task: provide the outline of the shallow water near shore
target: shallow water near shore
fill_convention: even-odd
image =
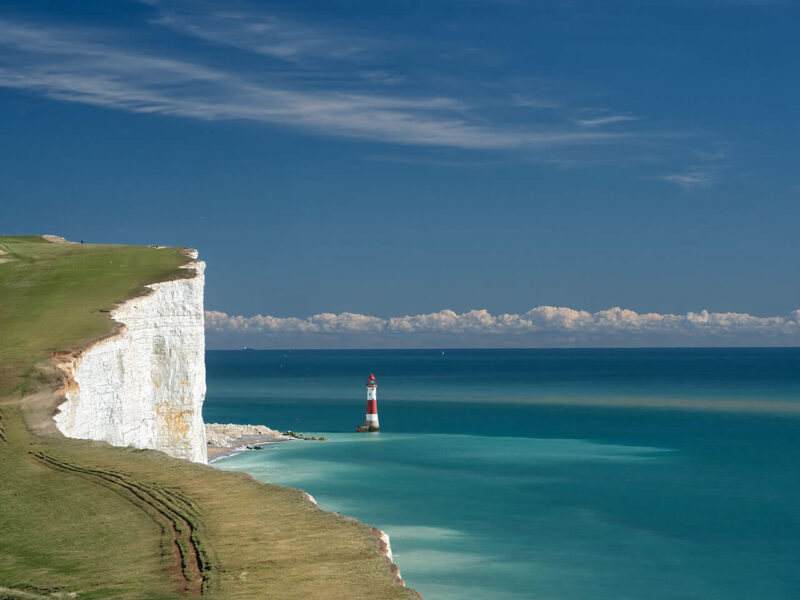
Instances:
[[[218,468],[244,470],[264,480],[303,489],[313,495],[323,508],[350,515],[390,533],[395,560],[407,582],[427,599],[625,599],[742,598],[787,599],[800,597],[800,467],[797,460],[800,436],[800,350],[613,350],[445,351],[209,352],[206,421],[262,424],[329,437],[327,442],[285,442],[218,461]],[[378,377],[378,402],[383,432],[376,434],[351,433],[364,420],[364,380],[371,371]]]

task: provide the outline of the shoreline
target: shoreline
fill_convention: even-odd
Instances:
[[[284,435],[265,426],[209,423],[205,424],[208,441],[208,464],[210,465],[222,459],[254,449],[253,446],[262,446],[304,439],[301,437]],[[363,523],[357,519],[334,511],[324,511],[332,512],[346,519],[360,524],[368,528],[376,542],[376,549],[379,555],[388,560],[392,574],[396,583],[416,594],[418,598],[423,599],[420,593],[407,587],[398,567],[394,562],[389,535],[385,531]],[[305,491],[297,488],[286,488],[296,490],[308,502],[318,509],[323,510],[312,495]],[[261,481],[250,475],[256,481]]]
[[[210,465],[218,461],[251,450],[255,450],[254,446],[262,447],[273,444],[292,441],[295,438],[279,437],[281,438],[271,437],[246,436],[237,440],[237,445],[222,447],[208,446],[208,464]],[[250,437],[254,439],[246,439]]]
[[[284,435],[280,432],[262,425],[249,425],[206,423],[205,428],[208,460],[209,464],[245,451],[253,447],[295,440],[295,437]]]

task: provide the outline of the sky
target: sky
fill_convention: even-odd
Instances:
[[[86,242],[191,246],[207,263],[208,347],[398,347],[732,345],[800,345],[799,203],[800,46],[796,41],[800,2],[772,0],[496,0],[279,2],[186,0],[4,0],[0,9],[0,231],[7,234],[51,233]]]

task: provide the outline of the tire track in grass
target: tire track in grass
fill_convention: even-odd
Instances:
[[[74,474],[117,493],[148,515],[161,529],[162,543],[167,553],[172,553],[174,560],[173,572],[181,581],[182,591],[197,595],[206,593],[212,583],[213,569],[198,530],[198,513],[192,502],[176,490],[156,485],[139,482],[127,475],[118,472],[81,467],[39,451],[30,453],[41,463],[55,470]]]

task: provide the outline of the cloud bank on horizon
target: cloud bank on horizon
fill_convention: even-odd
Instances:
[[[432,313],[387,318],[351,313],[321,313],[305,318],[287,318],[259,315],[248,317],[227,314],[219,311],[206,311],[206,327],[210,348],[369,348],[424,347],[596,347],[653,346],[785,346],[800,345],[800,309],[785,316],[759,317],[744,313],[689,312],[685,314],[641,313],[616,307],[594,313],[565,307],[538,306],[522,314],[491,314],[485,310],[472,310],[461,314],[448,309]]]

